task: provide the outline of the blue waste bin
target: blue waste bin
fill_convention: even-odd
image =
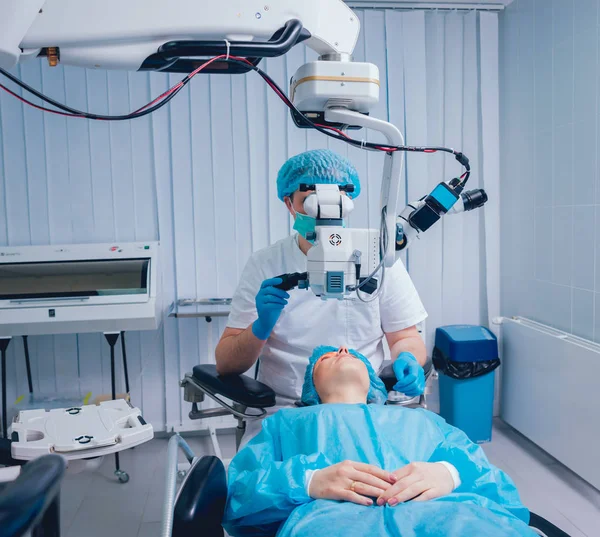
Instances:
[[[434,365],[439,372],[440,414],[448,423],[464,431],[473,442],[478,443],[491,442],[492,432],[495,370],[500,364],[497,339],[494,334],[485,327],[468,325],[456,325],[437,328],[433,358]]]

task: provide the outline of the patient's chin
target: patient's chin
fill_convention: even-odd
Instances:
[[[344,359],[337,362],[336,365],[337,369],[346,373],[354,375],[358,378],[363,378],[367,380],[369,379],[368,372],[365,365],[361,361],[354,359]]]
[[[364,387],[368,390],[370,383],[369,377],[365,367],[362,363],[358,362],[358,363],[349,360],[340,362],[335,372],[335,381],[338,385],[342,381],[345,385],[352,384],[358,386]]]

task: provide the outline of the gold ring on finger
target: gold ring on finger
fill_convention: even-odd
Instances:
[[[356,481],[352,481],[349,487],[349,490],[353,492],[355,491],[355,487],[357,483]]]

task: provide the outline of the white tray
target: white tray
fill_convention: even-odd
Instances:
[[[153,438],[153,428],[143,420],[139,409],[133,407],[125,400],[106,401],[97,406],[93,405],[63,409],[21,411],[12,423],[10,433],[16,435],[11,445],[12,457],[18,460],[31,460],[48,453],[60,454],[68,460],[75,460],[100,456],[118,452],[141,444]]]

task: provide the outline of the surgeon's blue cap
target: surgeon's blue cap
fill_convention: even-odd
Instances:
[[[315,348],[311,356],[306,370],[301,399],[301,402],[305,405],[316,405],[322,403],[316,390],[313,379],[313,375],[314,367],[319,358],[325,354],[332,352],[337,352],[338,348],[331,346],[320,346]],[[367,402],[370,403],[384,404],[387,399],[387,391],[383,382],[377,375],[368,359],[363,355],[352,349],[349,349],[349,353],[364,363],[367,368],[370,380],[370,388],[367,397]]]
[[[355,189],[353,193],[347,194],[354,200],[360,193],[360,183],[357,170],[348,159],[328,150],[312,150],[292,157],[280,169],[277,179],[277,186],[278,196],[281,201],[299,189],[300,184],[334,184],[342,186],[354,185]]]

